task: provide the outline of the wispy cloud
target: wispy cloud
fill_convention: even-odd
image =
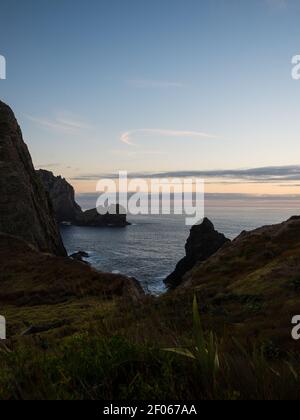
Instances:
[[[137,130],[132,130],[122,133],[121,138],[120,138],[122,142],[128,145],[134,146],[133,138],[138,135],[142,136],[146,136],[153,135],[151,136],[170,137],[185,138],[189,137],[190,138],[216,138],[215,136],[207,133],[195,131],[184,131],[176,130],[154,129],[135,129]]]
[[[177,82],[166,81],[152,80],[144,80],[139,79],[135,80],[128,80],[126,83],[132,87],[142,89],[159,89],[178,88],[183,88],[185,85],[181,83]]]
[[[265,167],[245,169],[234,169],[198,171],[178,171],[145,173],[141,172],[132,173],[127,176],[130,178],[142,178],[146,179],[157,178],[173,178],[196,177],[222,180],[241,180],[245,182],[266,183],[300,181],[300,165],[295,165],[293,166],[283,166]],[[73,179],[80,180],[98,180],[102,178],[109,178],[113,179],[117,178],[117,174],[103,174],[98,174],[80,175]]]
[[[62,132],[72,132],[72,133],[90,129],[90,126],[79,119],[68,115],[62,115],[55,117],[52,119],[37,117],[30,115],[24,115],[28,120],[42,127]]]

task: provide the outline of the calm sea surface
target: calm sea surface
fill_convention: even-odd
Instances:
[[[113,228],[61,227],[63,239],[68,252],[72,253],[80,250],[88,252],[90,256],[89,262],[100,271],[120,273],[137,278],[145,289],[152,293],[159,294],[165,290],[163,280],[174,268],[179,260],[185,255],[184,248],[190,228],[186,226],[184,217],[171,215],[172,216],[143,216],[127,217],[132,225],[123,229]],[[212,221],[217,229],[232,240],[244,230],[250,230],[268,224],[272,224],[281,222],[296,214],[300,214],[300,204],[299,199],[279,200],[262,200],[208,200],[205,213]],[[95,203],[79,197],[78,202],[85,208],[92,208]]]

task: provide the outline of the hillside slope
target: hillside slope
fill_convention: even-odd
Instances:
[[[300,313],[300,217],[295,216],[283,223],[276,225],[263,227],[250,232],[244,232],[231,243],[224,245],[222,249],[203,263],[199,263],[185,276],[183,284],[178,288],[176,293],[183,293],[194,290],[199,296],[204,307],[210,312],[215,314],[216,318],[222,320],[242,336],[247,337],[252,334],[264,340],[271,338],[288,345],[292,343],[290,334],[292,317]]]
[[[91,310],[95,315],[100,308],[105,308],[112,305],[113,299],[124,298],[128,303],[136,301],[143,297],[144,293],[138,282],[133,279],[123,276],[97,272],[87,265],[70,259],[41,253],[24,241],[15,237],[0,234],[0,259],[1,263],[0,280],[0,313],[6,317],[7,321],[8,338],[21,334],[28,324],[33,325],[45,324],[50,325],[56,322],[69,325],[73,322],[81,328],[80,324]],[[74,314],[74,308],[77,308],[78,312]]]

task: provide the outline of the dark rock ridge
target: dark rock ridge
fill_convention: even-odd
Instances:
[[[174,272],[170,275],[169,275],[165,281],[166,285],[171,288],[175,288],[181,284],[186,273],[190,271],[198,262],[202,262],[206,260],[214,254],[226,243],[230,242],[230,240],[220,233],[216,231],[213,224],[209,219],[205,218],[201,224],[193,226],[190,232],[190,235],[185,246],[186,252],[186,256],[178,263]]]
[[[74,260],[76,260],[86,264],[88,264],[89,263],[85,261],[85,258],[90,258],[89,254],[83,251],[79,251],[77,252],[72,254],[68,257]]]
[[[125,227],[131,224],[127,220],[126,214],[121,214],[118,206],[117,209],[116,214],[110,214],[108,211],[106,214],[102,215],[98,213],[97,209],[93,209],[82,212],[81,216],[79,216],[75,222],[78,226],[102,227]]]
[[[37,172],[45,187],[48,192],[56,214],[56,218],[59,223],[65,222],[69,222],[75,225],[81,226],[102,227],[110,226],[115,227],[124,227],[128,225],[126,214],[120,214],[121,212],[117,208],[117,214],[108,214],[100,215],[97,211],[97,209],[93,209],[83,212],[80,206],[76,202],[74,189],[65,179],[60,176],[56,177],[53,173],[45,170],[38,170]]]
[[[48,196],[38,176],[36,175],[28,149],[23,140],[22,133],[13,112],[7,105],[0,101],[0,232],[16,236],[21,238],[27,241],[39,250],[44,252],[48,252],[58,255],[65,256],[66,254],[58,228],[52,206]]]
[[[277,301],[283,297],[285,287],[287,294],[294,292],[300,290],[300,216],[294,216],[282,223],[263,227],[247,232],[243,232],[227,246],[221,249],[203,263],[194,267],[186,276],[180,288],[198,287],[204,289],[208,289],[208,285],[214,286],[220,292],[248,294],[277,294]],[[209,293],[213,292],[211,286]]]
[[[81,215],[82,211],[80,207],[75,200],[75,194],[74,189],[65,179],[60,176],[57,177],[51,172],[42,169],[37,171],[37,172],[50,196],[55,212],[57,221],[60,223],[66,221],[73,222]]]
[[[263,227],[250,231],[245,231],[230,243],[222,248],[203,263],[195,265],[193,269],[186,274],[182,283],[176,290],[170,294],[179,295],[196,292],[203,307],[209,308],[209,319],[213,315],[216,325],[230,327],[230,334],[240,342],[249,343],[249,337],[256,340],[260,343],[272,343],[273,348],[280,347],[289,353],[294,349],[297,353],[299,349],[299,343],[291,339],[291,330],[289,326],[293,317],[299,313],[300,295],[300,216],[295,216],[282,223]]]

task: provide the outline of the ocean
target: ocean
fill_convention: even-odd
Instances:
[[[184,216],[173,215],[163,216],[129,216],[128,221],[133,224],[125,228],[102,228],[67,226],[62,226],[61,231],[65,246],[69,254],[79,251],[86,251],[90,256],[89,263],[98,270],[106,272],[119,273],[136,278],[147,292],[158,295],[165,291],[163,280],[173,271],[177,263],[185,254],[185,244],[189,234],[190,227],[186,226]],[[296,214],[300,214],[300,201],[298,197],[279,198],[249,198],[243,197],[225,199],[221,197],[213,197],[206,201],[205,215],[212,221],[217,229],[232,240],[244,230],[251,230],[269,224],[279,223]],[[94,198],[82,195],[77,197],[79,204],[85,209],[94,207]]]

